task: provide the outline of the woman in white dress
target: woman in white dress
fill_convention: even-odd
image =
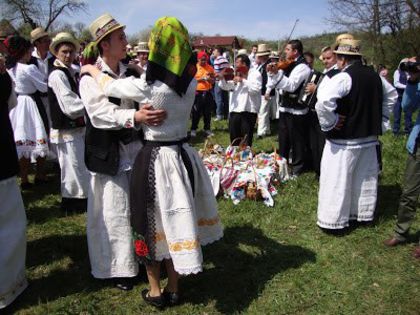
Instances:
[[[8,50],[10,57],[14,59],[15,63],[14,67],[8,70],[11,77],[15,84],[15,91],[17,95],[17,106],[10,111],[10,119],[12,124],[19,161],[20,166],[21,188],[26,189],[33,185],[28,182],[28,172],[31,161],[36,160],[37,166],[35,181],[41,183],[46,181],[46,176],[44,168],[45,158],[48,152],[48,147],[47,134],[33,95],[37,90],[43,93],[47,92],[48,88],[43,75],[36,66],[27,64],[31,58],[32,48],[30,42],[19,36],[15,35],[6,39],[4,43]]]
[[[133,169],[131,184],[131,221],[135,253],[138,260],[146,264],[150,288],[143,291],[142,296],[146,302],[157,307],[179,304],[178,276],[201,272],[203,260],[201,246],[214,242],[224,236],[217,210],[217,204],[209,178],[200,158],[195,150],[186,143],[189,117],[194,100],[196,83],[194,77],[196,70],[196,62],[189,43],[188,30],[174,17],[164,17],[157,21],[152,31],[149,43],[150,52],[147,72],[140,79],[130,78],[115,80],[91,66],[81,69],[96,78],[106,95],[121,98],[130,98],[142,104],[149,103],[156,109],[164,109],[167,113],[167,119],[160,125],[143,125],[145,143],[137,157]],[[160,286],[160,262],[164,260],[168,275],[168,283],[162,292]]]

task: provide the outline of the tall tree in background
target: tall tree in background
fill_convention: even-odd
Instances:
[[[420,40],[418,35],[420,31],[420,0],[328,0],[331,14],[328,19],[330,23],[341,28],[363,34],[366,42],[372,43],[372,56],[375,63],[386,63],[394,65],[404,56],[418,55],[420,52]]]
[[[60,15],[65,14],[71,15],[78,11],[87,9],[87,5],[85,1],[73,0],[0,0],[1,17],[13,21],[28,23],[32,29],[36,28],[38,26],[43,26],[47,31]]]

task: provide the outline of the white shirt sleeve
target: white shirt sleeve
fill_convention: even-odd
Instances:
[[[100,129],[114,129],[116,130],[124,128],[134,128],[134,115],[136,111],[135,109],[125,109],[108,101],[108,97],[104,93],[98,83],[90,76],[85,76],[81,78],[79,90],[81,98],[84,104],[87,113],[93,126]]]
[[[27,68],[27,72],[30,77],[32,82],[36,88],[36,89],[42,93],[46,93],[48,90],[48,86],[45,80],[46,80],[44,74],[34,65],[29,65]]]
[[[349,74],[343,72],[336,75],[329,80],[328,84],[323,85],[318,89],[317,98],[317,102],[315,108],[317,113],[321,128],[324,131],[328,131],[332,130],[335,126],[338,120],[338,116],[335,112],[337,105],[336,100],[342,98],[350,93],[352,84],[352,80]]]
[[[78,95],[72,91],[69,83],[67,77],[63,71],[58,70],[54,70],[50,75],[48,80],[48,84],[52,89],[56,96],[59,105],[63,113],[72,119],[74,119],[84,115],[84,106],[82,101]]]
[[[382,114],[382,131],[384,132],[391,129],[390,120],[389,122],[390,115],[397,100],[398,96],[398,94],[396,90],[387,80],[382,77],[381,77],[383,93]]]
[[[289,77],[285,76],[283,71],[281,70],[275,75],[270,76],[272,81],[268,83],[271,87],[274,85],[277,89],[281,89],[288,92],[294,92],[306,79],[310,75],[311,69],[305,64],[299,64],[291,72]]]
[[[224,79],[222,79],[218,81],[218,85],[222,90],[229,91],[233,90],[235,87],[235,85],[233,81],[227,81]]]
[[[248,74],[248,75],[247,79],[243,79],[242,82],[247,89],[249,94],[261,94],[262,82],[262,76],[259,71],[252,69],[251,69]]]
[[[144,76],[139,77],[141,78],[136,78],[132,76],[125,78],[121,78],[116,80],[106,74],[100,74],[96,79],[106,96],[112,96],[112,97],[129,99],[140,103],[151,99],[151,87],[147,83]]]
[[[404,89],[406,88],[406,85],[401,83],[400,82],[400,74],[398,70],[399,69],[395,70],[393,77],[394,84],[395,88]]]

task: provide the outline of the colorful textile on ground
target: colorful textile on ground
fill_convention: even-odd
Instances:
[[[231,199],[236,206],[242,199],[262,200],[266,206],[274,206],[273,196],[277,194],[277,190],[276,186],[289,179],[286,160],[282,158],[274,152],[270,154],[263,152],[255,156],[250,147],[230,146],[225,150],[220,146],[206,143],[204,150],[200,151],[205,166],[210,177],[215,195],[222,194],[227,198]]]
[[[149,63],[146,73],[146,79],[150,84],[156,80],[160,80],[172,88],[181,96],[185,93],[196,72],[195,67],[196,60],[193,56],[192,49],[190,45],[188,31],[179,20],[173,17],[163,17],[158,20],[151,32],[149,42],[149,48],[150,50],[148,59]]]

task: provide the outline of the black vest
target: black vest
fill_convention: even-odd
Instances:
[[[56,96],[54,92],[51,87],[48,87],[48,97],[50,108],[50,112],[52,123],[52,127],[55,129],[70,129],[85,126],[84,116],[81,116],[75,119],[71,119],[63,113],[61,109]],[[71,88],[72,92],[73,92],[80,96],[79,93],[77,84],[67,68],[53,66],[49,68],[49,75],[52,71],[57,70],[62,71],[66,76]]]
[[[268,80],[268,75],[266,69],[267,64],[271,63],[269,58],[264,64],[259,67],[259,72],[261,73],[262,79],[262,85],[261,92],[262,96],[264,96],[266,92],[266,87]],[[272,89],[270,93],[270,96],[274,96],[275,94],[275,89]]]
[[[8,73],[6,71],[4,74],[0,74],[0,124],[1,128],[0,133],[0,181],[11,177],[17,175],[18,171],[18,159],[12,126],[9,118],[8,101],[12,91],[12,81]]]
[[[303,109],[307,108],[307,106],[298,102],[299,96],[302,89],[303,89],[306,78],[305,78],[296,90],[292,92],[286,92],[286,90],[282,96],[282,101],[281,106],[283,107],[297,109]],[[284,72],[285,77],[289,77],[291,73],[296,66],[300,64],[306,64],[306,62],[303,56],[300,56],[297,60],[290,65]]]
[[[352,85],[349,94],[343,98],[337,100],[337,106],[336,113],[346,117],[344,124],[341,130],[332,130],[327,133],[327,138],[334,139],[353,139],[381,135],[382,133],[382,103],[383,99],[382,82],[378,74],[369,67],[365,66],[360,62],[356,62],[345,70],[350,76],[352,80]]]
[[[86,117],[85,151],[85,163],[89,171],[114,176],[118,173],[120,159],[119,148],[120,140],[124,145],[136,140],[142,140],[142,133],[132,128],[128,129],[112,130],[107,130],[95,128],[92,124],[87,114]],[[109,97],[109,101],[114,104],[119,106],[121,102],[121,99]]]

